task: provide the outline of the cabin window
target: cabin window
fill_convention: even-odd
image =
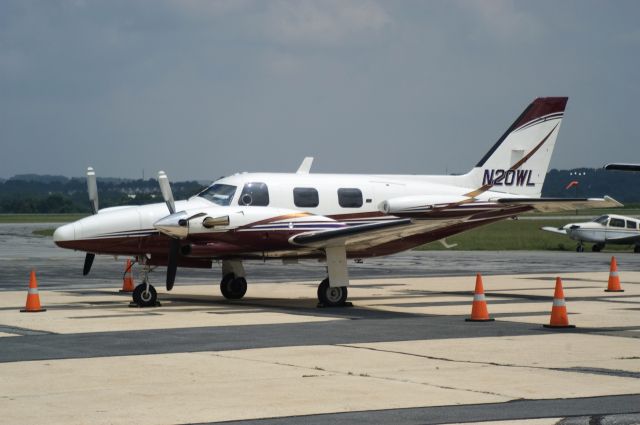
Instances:
[[[610,227],[615,227],[624,228],[625,226],[625,220],[616,218],[611,218],[610,222],[609,223]]]
[[[363,204],[363,198],[361,190],[356,188],[339,188],[338,191],[338,201],[340,206],[344,208],[360,208]]]
[[[203,197],[209,201],[221,206],[228,206],[231,202],[234,195],[236,191],[236,186],[229,185],[223,184],[215,184],[200,192],[197,196]]]
[[[245,185],[238,201],[239,205],[248,206],[267,206],[269,203],[269,197],[268,188],[265,183],[257,182],[253,182],[245,184]]]
[[[627,220],[626,223],[626,227],[630,229],[637,229],[637,223],[634,221]]]
[[[293,193],[294,203],[296,207],[317,207],[319,204],[319,198],[318,191],[314,188],[294,188]]]

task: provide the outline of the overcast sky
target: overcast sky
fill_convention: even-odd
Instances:
[[[0,10],[0,178],[22,173],[83,175],[87,165],[93,165],[100,176],[147,177],[164,168],[172,180],[209,179],[239,171],[294,171],[304,156],[315,156],[314,172],[410,173],[435,174],[466,171],[473,166],[533,98],[541,96],[570,96],[570,100],[551,164],[552,168],[598,167],[609,161],[640,161],[638,133],[640,82],[640,1],[344,1],[183,0],[177,1],[50,1],[2,0]]]

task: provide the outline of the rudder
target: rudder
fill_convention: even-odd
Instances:
[[[547,97],[536,99],[529,105],[471,171],[463,177],[467,185],[488,190],[532,197],[540,197],[542,188],[568,99],[568,97]]]

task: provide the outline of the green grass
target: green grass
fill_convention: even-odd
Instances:
[[[71,222],[87,216],[87,214],[0,214],[0,223],[42,223],[65,222]]]
[[[574,251],[578,243],[568,237],[540,230],[544,226],[550,226],[557,227],[568,223],[572,220],[543,220],[527,219],[525,220],[504,220],[459,234],[446,239],[449,244],[457,243],[458,245],[452,250],[547,250]],[[418,248],[420,250],[446,250],[444,246],[438,242],[433,242]],[[629,245],[609,245],[605,247],[605,251],[632,251]],[[584,250],[591,250],[591,245],[587,244]]]

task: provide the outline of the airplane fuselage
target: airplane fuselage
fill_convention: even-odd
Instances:
[[[184,233],[176,236],[188,236],[190,245],[181,261],[186,265],[198,266],[200,259],[210,259],[240,257],[244,258],[317,257],[322,254],[312,249],[304,250],[289,241],[292,236],[304,232],[402,219],[402,212],[389,215],[381,212],[381,203],[391,199],[405,200],[418,206],[426,205],[449,204],[456,201],[475,188],[460,186],[465,176],[358,175],[346,174],[242,173],[220,179],[200,194],[184,201],[176,201],[176,211],[184,213],[185,218],[197,214],[205,214],[209,217],[229,217],[229,224],[207,228],[203,226],[201,220],[190,220],[187,228],[175,228]],[[164,203],[147,205],[109,208],[101,210],[96,214],[59,228],[54,238],[59,246],[88,252],[118,255],[138,255],[165,256],[168,237],[153,226],[169,214]],[[476,197],[477,202],[443,210],[431,209],[425,219],[468,217],[462,222],[457,222],[433,232],[423,232],[378,245],[372,250],[347,250],[348,256],[361,258],[395,253],[463,231],[505,217],[527,211],[527,207],[507,207],[488,202],[491,198],[501,198],[505,193],[494,191],[487,191]]]

